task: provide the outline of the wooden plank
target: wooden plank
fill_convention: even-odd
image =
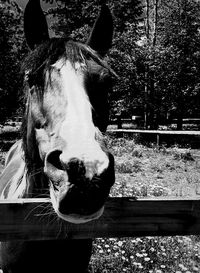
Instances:
[[[165,130],[167,131],[155,130],[149,130],[131,129],[110,129],[106,131],[109,133],[132,133],[132,134],[136,133],[147,134],[151,134],[168,135],[187,135],[196,136],[200,136],[200,131],[173,131]]]
[[[152,236],[179,235],[183,235],[200,234],[200,199],[142,199],[136,200],[135,198],[111,198],[107,201],[104,214],[100,219],[81,225],[67,223],[57,218],[52,209],[49,199],[21,199],[12,201],[8,200],[0,201],[0,241],[13,240],[42,240],[53,239],[76,238],[114,237]]]

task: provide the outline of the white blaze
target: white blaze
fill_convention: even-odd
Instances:
[[[108,159],[106,155],[102,150],[99,144],[95,139],[95,134],[99,133],[97,128],[94,126],[92,118],[92,108],[84,86],[84,76],[81,68],[82,66],[78,63],[73,66],[68,60],[64,65],[60,65],[60,61],[56,63],[55,66],[61,66],[59,67],[62,83],[62,89],[64,93],[64,98],[66,99],[67,103],[65,118],[60,128],[59,137],[65,141],[66,146],[63,152],[60,157],[62,161],[67,163],[71,158],[77,158],[83,161],[86,168],[86,176],[90,178],[95,174],[99,174],[108,167]]]

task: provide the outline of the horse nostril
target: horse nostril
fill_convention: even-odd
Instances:
[[[83,161],[82,161],[77,158],[71,158],[69,162],[67,163],[66,168],[68,174],[69,180],[72,183],[77,184],[77,183],[82,181],[85,180],[85,176],[86,170]]]
[[[61,170],[66,171],[68,176],[69,182],[71,182],[73,184],[80,184],[78,183],[82,181],[82,182],[85,181],[85,177],[86,171],[83,161],[82,161],[77,158],[71,158],[68,162],[64,162],[61,155],[62,153],[62,151],[58,150],[54,150],[48,154],[46,159],[46,163],[49,164],[55,168]]]
[[[47,159],[47,162],[54,166],[56,168],[62,170],[64,170],[63,166],[60,160],[60,154],[63,152],[59,150],[54,150],[56,151],[53,151],[48,155],[46,161]]]

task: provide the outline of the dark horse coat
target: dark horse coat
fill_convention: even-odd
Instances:
[[[41,9],[39,0],[30,0],[26,7],[24,17],[24,27],[26,39],[31,51],[22,65],[22,69],[24,77],[24,87],[26,99],[26,107],[22,129],[22,139],[15,143],[8,153],[4,171],[0,179],[0,194],[3,199],[10,199],[48,196],[51,200],[52,206],[50,211],[53,216],[61,221],[66,221],[76,224],[85,223],[98,218],[102,215],[105,202],[109,194],[110,189],[114,182],[114,158],[108,151],[104,142],[104,137],[102,133],[106,128],[108,120],[108,110],[107,95],[112,87],[111,75],[115,74],[103,59],[112,42],[112,17],[107,6],[103,4],[100,14],[95,23],[86,45],[63,38],[49,38],[47,24]],[[1,267],[5,273],[82,272],[86,272],[91,254],[92,240],[87,239],[81,240],[67,240],[12,242],[0,242],[0,257]]]

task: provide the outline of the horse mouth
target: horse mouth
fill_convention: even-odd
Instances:
[[[50,183],[50,194],[53,207],[58,217],[66,221],[73,223],[83,223],[99,218],[102,214],[104,209],[104,205],[109,194],[111,188],[114,183],[115,179],[114,168],[114,159],[112,155],[108,153],[109,161],[109,165],[107,169],[103,171],[103,173],[99,175],[94,175],[92,179],[87,179],[89,178],[83,176],[75,177],[75,181],[71,181],[66,171],[61,169],[59,169],[54,166],[49,165],[45,172],[49,179]]]
[[[103,214],[104,208],[103,204],[98,208],[97,206],[96,209],[88,209],[88,205],[83,202],[83,199],[81,203],[80,200],[75,200],[78,202],[71,202],[72,199],[71,199],[74,194],[70,194],[70,192],[65,192],[65,196],[63,196],[63,198],[59,196],[59,192],[53,190],[53,184],[51,181],[51,187],[50,192],[52,204],[55,211],[58,217],[65,221],[75,224],[87,223],[88,222],[97,219]]]

